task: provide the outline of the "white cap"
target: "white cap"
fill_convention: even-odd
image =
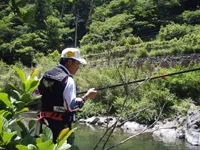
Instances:
[[[79,49],[75,48],[67,48],[63,50],[61,56],[61,58],[72,58],[78,61],[82,64],[87,64],[86,60],[82,58],[81,58]]]

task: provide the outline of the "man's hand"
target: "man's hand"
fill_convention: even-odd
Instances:
[[[95,98],[97,94],[97,90],[94,89],[96,88],[90,88],[87,92],[82,98],[84,101],[88,100],[90,98]]]

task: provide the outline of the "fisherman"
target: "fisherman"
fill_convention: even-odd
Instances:
[[[85,59],[81,58],[79,48],[67,48],[62,51],[60,59],[60,64],[56,67],[44,73],[43,77],[41,78],[40,83],[38,87],[40,94],[42,95],[41,100],[42,101],[41,108],[40,117],[41,123],[46,125],[52,130],[53,134],[53,142],[55,143],[58,136],[61,130],[67,127],[71,129],[71,125],[74,120],[75,122],[75,113],[78,109],[82,108],[84,104],[87,100],[91,98],[95,98],[98,92],[94,88],[90,88],[87,92],[83,97],[77,97],[76,85],[72,76],[75,75],[79,68],[79,64],[87,64]]]

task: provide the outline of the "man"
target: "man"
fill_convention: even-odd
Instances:
[[[71,129],[72,120],[73,121],[75,116],[74,112],[83,107],[84,103],[90,98],[96,98],[97,92],[94,88],[90,88],[84,96],[80,98],[76,97],[76,85],[74,81],[72,76],[75,75],[79,68],[79,64],[87,64],[85,59],[81,58],[79,49],[75,48],[67,48],[62,51],[60,60],[60,64],[56,67],[46,72],[43,76],[38,87],[39,91],[42,96],[42,102],[40,115],[40,119],[42,123],[47,125],[51,129],[53,133],[53,140],[55,143],[59,133],[62,129],[68,127]]]

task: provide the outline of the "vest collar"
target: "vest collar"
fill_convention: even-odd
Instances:
[[[71,76],[71,75],[67,68],[61,64],[59,64],[58,67],[62,69],[64,71],[69,75]]]

